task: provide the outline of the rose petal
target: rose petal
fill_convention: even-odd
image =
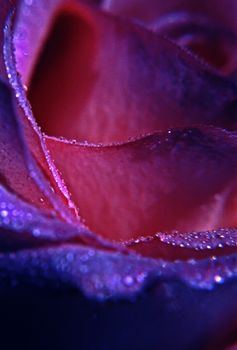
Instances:
[[[0,228],[1,232],[0,237],[0,252],[8,250],[14,250],[15,251],[19,249],[46,246],[57,246],[65,242],[70,242],[76,244],[82,244],[83,242],[91,246],[103,248],[109,250],[116,248],[121,251],[124,250],[114,246],[103,240],[98,239],[96,236],[87,229],[81,225],[77,225],[67,224],[57,219],[55,211],[41,210],[23,201],[17,196],[9,192],[0,185]]]
[[[154,23],[150,25],[151,29],[166,37],[188,50],[198,58],[203,60],[214,68],[218,70],[221,75],[230,76],[235,74],[237,67],[237,52],[236,48],[237,38],[236,34],[228,28],[222,27],[219,22],[212,21],[204,16],[199,14],[180,12],[176,13],[172,13],[162,17]]]
[[[51,207],[43,192],[37,186],[29,174],[29,171],[26,159],[25,146],[23,142],[19,128],[15,119],[16,115],[13,105],[12,98],[8,87],[6,86],[0,81],[0,150],[1,148],[0,157],[0,167],[1,183],[12,191],[31,203],[39,207]]]
[[[109,298],[113,299],[120,298],[128,299],[137,295],[146,287],[149,282],[162,280],[163,278],[170,279],[174,279],[178,278],[187,285],[200,289],[212,289],[216,286],[235,277],[237,264],[236,255],[226,257],[222,257],[215,260],[211,258],[197,262],[193,259],[188,262],[175,261],[177,262],[168,262],[161,259],[154,259],[146,258],[133,254],[126,255],[119,252],[108,252],[79,245],[67,244],[61,244],[56,247],[52,246],[29,250],[22,250],[15,253],[12,252],[0,254],[0,277],[3,270],[5,278],[0,286],[0,291],[4,289],[12,278],[19,284],[33,285],[40,282],[45,285],[60,288],[66,287],[80,289],[89,297],[104,300]],[[25,278],[21,279],[24,274]],[[220,276],[219,280],[216,276]]]
[[[162,34],[178,43],[178,44],[187,48],[226,74],[232,74],[237,68],[236,33],[237,35],[236,18],[236,2],[232,0],[227,0],[224,4],[222,0],[214,1],[197,0],[192,1],[184,0],[185,1],[173,0],[164,2],[151,0],[147,2],[142,0],[130,1],[105,1],[103,5],[104,9],[128,18],[132,18],[144,25]],[[143,10],[146,6],[146,11]]]
[[[36,119],[44,131],[49,135],[96,142],[124,141],[134,136],[150,133],[156,130],[179,126],[188,126],[201,123],[235,128],[236,98],[237,87],[233,82],[220,76],[188,53],[160,36],[132,23],[103,14],[81,5],[63,6],[50,3],[49,12],[42,11],[40,21],[33,27],[34,20],[38,14],[39,3],[35,1],[26,17],[24,10],[19,13],[16,35],[25,35],[31,30],[36,39],[36,48],[30,48],[30,41],[25,40],[20,47],[19,40],[15,41],[18,68],[25,83],[29,84],[28,94]],[[22,64],[22,53],[25,49],[31,59],[24,61],[26,68]]]
[[[39,186],[39,193],[43,192],[43,197],[47,198],[50,205],[58,212],[60,216],[67,220],[72,220],[71,210],[69,210],[67,204],[73,209],[73,205],[70,201],[70,199],[65,187],[58,173],[49,157],[40,132],[36,124],[26,98],[24,89],[21,83],[20,77],[15,68],[14,51],[12,45],[11,16],[7,20],[5,17],[5,26],[4,31],[5,35],[3,45],[3,50],[0,55],[3,60],[5,65],[2,77],[6,80],[6,74],[15,95],[15,99],[9,103],[14,105],[14,115],[11,116],[13,125],[11,123],[8,119],[10,129],[15,124],[20,132],[21,141],[25,152],[24,156],[24,160],[29,179],[31,178],[37,188]],[[62,201],[62,198],[67,201],[68,202]],[[27,192],[27,183],[25,189]],[[9,110],[12,108],[10,104]]]
[[[2,53],[3,52],[4,34],[4,25],[8,14],[13,5],[14,1],[9,1],[1,0],[0,3],[1,10],[0,13],[0,76],[5,76],[6,78],[6,74],[4,61]]]
[[[159,258],[165,259],[166,261],[185,260],[191,260],[196,261],[210,257],[214,260],[217,260],[217,257],[228,256],[237,252],[237,229],[217,229],[216,230],[206,231],[198,231],[182,232],[178,231],[166,232],[159,232],[151,236],[142,236],[137,239],[133,239],[124,243],[125,246],[139,254],[146,257]]]
[[[48,148],[55,163],[62,174],[75,202],[79,208],[81,216],[92,230],[108,238],[120,241],[152,234],[158,231],[177,230],[186,231],[214,229],[223,225],[236,226],[235,205],[231,200],[236,184],[237,161],[236,156],[236,136],[221,130],[203,129],[197,129],[175,130],[167,133],[154,135],[122,145],[102,147],[73,144],[50,138],[46,139]],[[228,216],[228,222],[224,221]]]
[[[64,223],[57,219],[54,212],[45,210],[41,210],[23,201],[17,196],[8,192],[0,185],[0,227],[1,231],[0,238],[0,248],[1,252],[7,249],[11,249],[15,250],[21,248],[36,246],[46,245],[66,240],[71,240],[74,238],[80,237],[80,229]]]
[[[108,284],[127,285],[130,280],[126,274],[126,269],[132,273],[133,269],[139,271],[138,262],[125,258],[123,266],[124,273],[116,274],[117,270],[111,257],[107,258],[107,269],[104,274],[105,257],[100,255],[89,257],[89,263],[82,262],[88,256],[89,251],[77,251],[68,246],[58,252],[53,249],[35,252],[26,252],[19,254],[11,254],[1,261],[1,271],[6,267],[8,272],[12,279],[4,279],[8,287],[0,294],[2,319],[1,325],[2,335],[2,344],[7,348],[21,347],[38,350],[44,348],[63,350],[68,349],[101,349],[106,348],[116,350],[143,349],[148,348],[177,349],[184,350],[197,349],[208,350],[224,349],[224,345],[236,334],[236,306],[235,297],[237,289],[234,282],[219,286],[210,290],[199,290],[188,286],[177,280],[174,275],[169,278],[155,277],[151,280],[155,282],[135,298],[123,300],[110,296],[111,289],[103,288],[108,277]],[[95,284],[98,297],[102,298],[100,291],[111,300],[102,302],[86,297],[81,293],[75,293],[73,278],[81,267],[84,276],[80,280],[88,289],[92,289]],[[95,265],[90,271],[94,271],[93,278],[86,279],[87,274],[86,267]],[[70,263],[75,266],[74,274],[67,275]],[[58,292],[58,275],[64,282],[62,287]],[[101,274],[105,276],[102,284],[100,284],[98,278]],[[14,274],[10,269],[11,265],[19,270]],[[25,274],[20,274],[19,263],[24,269]],[[138,274],[138,281],[145,277]],[[30,330],[29,335],[25,337],[26,331]],[[32,323],[32,315],[38,315],[34,319]],[[74,258],[75,264],[69,262]],[[112,272],[109,264],[112,261]],[[38,341],[39,329],[41,336]],[[12,328],[15,332],[12,338]],[[43,279],[37,278],[40,274]],[[126,287],[131,291],[132,287]],[[95,262],[91,263],[92,258]]]
[[[197,14],[204,15],[211,21],[215,21],[224,27],[229,28],[236,32],[237,30],[236,16],[237,10],[237,5],[235,0],[228,0],[224,2],[221,0],[209,0],[208,2],[204,0],[170,0],[166,1],[158,0],[133,0],[129,1],[123,0],[105,0],[103,7],[104,8],[116,14],[140,19],[148,23],[150,23],[168,13],[188,12]]]

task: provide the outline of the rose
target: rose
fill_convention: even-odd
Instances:
[[[160,294],[164,294],[167,297],[172,290],[175,290],[177,294],[177,292],[178,288],[176,287],[175,289],[171,287],[173,285],[170,283],[166,285],[165,284],[161,284],[163,287],[166,286],[166,291]],[[224,292],[220,293],[220,288],[218,291],[218,295],[217,300],[213,304],[215,307],[215,312],[218,314],[220,311],[221,310],[217,311],[218,309],[218,304],[220,308],[220,303],[219,305],[218,301],[223,299],[223,293]],[[131,285],[134,280],[130,274],[124,277],[125,286],[126,285]],[[5,224],[7,223],[9,226],[8,219],[9,221],[8,216],[9,215],[6,211],[4,207],[3,209],[4,209],[3,213],[3,217],[7,216],[7,219],[5,220]],[[144,266],[141,274],[139,274],[137,281],[140,279],[144,278],[144,274],[143,276],[144,270]],[[222,316],[222,317],[216,319],[218,320],[212,322],[216,322],[218,325],[221,321],[219,320],[221,319],[225,320],[225,318],[221,312]],[[221,276],[219,275],[215,275],[216,281],[216,282],[220,282],[221,280]],[[64,262],[63,259],[59,257],[58,260],[59,260],[59,264],[65,264],[65,260]],[[96,281],[98,286],[99,285],[101,284],[101,280],[98,280],[98,273],[97,276],[97,280],[94,281],[94,284]],[[195,330],[195,326],[193,324],[192,326],[192,331],[193,332],[197,334],[198,331]],[[35,230],[34,229],[34,234],[37,235],[39,234],[39,229]],[[39,223],[43,222],[43,218],[39,218],[41,219],[35,220]],[[73,256],[70,254],[68,256],[69,263]],[[25,237],[27,238],[26,240],[27,244],[30,244],[29,237]],[[163,339],[163,344],[166,344],[167,346],[167,340]],[[22,238],[16,243],[20,244],[18,243],[22,244],[22,239]],[[137,303],[136,306],[137,310],[139,310],[139,303]],[[142,316],[146,315],[145,311],[142,310]],[[228,315],[228,319],[230,317],[229,313],[225,310],[226,311],[225,315]],[[172,307],[172,304],[169,299],[169,303],[167,303],[169,306],[170,308],[170,304]],[[212,293],[211,297],[214,298],[215,294],[216,293]],[[120,274],[122,271],[122,267],[120,267],[119,269]],[[86,255],[83,259],[88,259],[88,255]],[[125,257],[124,255],[122,260],[126,262]],[[111,261],[109,264],[109,268],[111,269],[111,263],[112,265]],[[160,343],[162,343],[162,341],[161,337],[159,337]],[[53,227],[57,226],[56,225],[55,221],[53,224]],[[43,232],[44,235],[46,231],[44,227]],[[117,256],[116,264],[117,264],[119,260]],[[208,298],[205,294],[205,300],[208,300]],[[176,337],[182,337],[182,335],[176,335]],[[199,337],[199,341],[201,339],[202,335],[200,335]],[[103,266],[101,261],[100,263],[100,267]],[[183,308],[181,307],[182,310],[186,310],[185,309],[184,305]],[[32,195],[31,197],[30,195],[28,199],[32,199]],[[89,255],[92,255],[93,251],[89,251],[91,252]],[[182,304],[180,301],[179,306],[183,305]],[[198,317],[196,317],[195,320],[198,325],[198,323],[196,320]],[[143,333],[143,342],[145,338]],[[152,341],[152,344],[154,344],[154,338]],[[200,272],[200,268],[199,266],[198,272]],[[157,295],[155,299],[157,303]],[[161,296],[158,300],[162,300]],[[146,338],[146,346],[148,340]],[[39,241],[37,238],[37,245]],[[51,251],[52,256],[53,255],[53,251]],[[62,235],[64,238],[65,233]],[[70,265],[70,270],[72,270],[71,266]],[[38,277],[37,276],[37,281],[39,281]],[[171,325],[169,323],[169,325],[171,328],[172,329]],[[69,230],[71,234],[71,230],[69,228]],[[230,293],[230,290],[228,290],[228,293]],[[192,333],[192,337],[194,337],[193,334],[194,333]],[[118,286],[115,287],[117,287],[116,290],[117,291]],[[67,233],[66,227],[65,230]],[[119,280],[120,276],[119,275],[119,278],[117,277]],[[87,266],[83,269],[87,268]],[[164,324],[163,322],[163,326],[164,328]],[[23,243],[26,244],[24,241]],[[151,305],[154,306],[154,305],[155,304]],[[151,336],[151,334],[148,335]],[[35,173],[34,175],[36,176]],[[29,219],[29,214],[28,217]],[[33,233],[33,228],[32,231]],[[14,243],[15,245],[15,240]],[[103,256],[104,258],[104,253]],[[111,281],[113,280],[112,278]],[[222,311],[224,314],[223,310]],[[198,315],[198,310],[197,313]],[[124,343],[127,344],[129,343]],[[9,74],[11,74],[10,72]],[[17,227],[19,227],[18,225]],[[71,253],[71,251],[69,252]],[[187,265],[186,263],[185,265]],[[133,267],[135,267],[134,265]],[[176,304],[175,302],[174,304]],[[212,108],[211,109],[212,111]],[[37,178],[38,180],[38,177]],[[28,187],[29,189],[29,186]],[[8,200],[9,202],[9,199]],[[13,233],[14,235],[14,232]],[[52,236],[51,237],[52,239]],[[58,249],[57,250],[58,252]],[[93,259],[94,261],[94,258]],[[187,269],[187,266],[186,267]],[[206,272],[206,269],[205,270]],[[78,276],[77,277],[78,279]],[[116,278],[115,279],[116,281]],[[211,281],[211,278],[210,279]],[[87,290],[88,292],[88,289]],[[233,293],[233,290],[232,291]],[[172,293],[171,294],[172,296]],[[170,297],[169,298],[170,300]],[[202,315],[203,317],[203,314]],[[213,327],[213,324],[212,325]],[[167,331],[168,333],[168,330]],[[136,347],[136,344],[135,345]]]
[[[2,38],[1,77],[1,179],[1,227],[2,298],[5,302],[9,286],[18,285],[7,301],[22,300],[33,289],[37,299],[37,317],[34,331],[45,322],[44,334],[51,323],[64,330],[59,342],[47,331],[47,343],[39,344],[39,348],[95,348],[94,339],[85,339],[84,331],[72,337],[70,330],[81,327],[95,336],[97,348],[188,348],[221,348],[236,337],[235,304],[235,259],[235,230],[227,227],[235,227],[234,200],[236,162],[235,153],[236,142],[234,133],[207,125],[235,128],[234,35],[234,25],[219,3],[215,12],[213,6],[199,5],[204,15],[176,13],[171,26],[169,16],[154,18],[150,15],[146,24],[140,14],[153,14],[153,10],[141,11],[145,5],[137,3],[136,14],[141,23],[99,12],[85,6],[53,1],[44,8],[41,1],[18,3],[17,18],[12,14],[5,23],[11,5],[3,2]],[[79,144],[45,136],[39,131],[25,95],[23,83],[28,87],[28,96],[38,123],[47,134],[95,142],[117,142],[112,146]],[[198,58],[165,39],[158,32],[167,35],[174,41],[196,52],[216,68],[209,67]],[[131,10],[120,1],[119,6],[112,3],[102,5],[110,11],[131,15]],[[48,315],[51,305],[50,290],[57,299],[62,288],[67,290],[60,297],[59,311],[53,308],[54,316]],[[212,49],[225,59],[215,61],[206,48],[217,36],[216,44]],[[223,31],[204,17],[211,14],[230,29]],[[48,321],[40,317],[40,304],[43,298]],[[77,207],[88,225],[96,234],[89,230],[76,216]],[[159,14],[171,10],[160,2],[155,11]],[[108,319],[110,327],[105,337],[102,330]],[[187,40],[185,36],[187,28],[195,32]],[[32,305],[24,306],[26,315],[32,311]],[[67,324],[62,326],[62,312],[66,314]],[[170,8],[177,10],[177,2],[170,2]],[[182,127],[166,133],[166,127]],[[58,34],[63,40],[58,44],[61,51],[56,47]],[[79,35],[81,39],[79,48],[74,41]],[[47,295],[37,291],[40,284]],[[133,255],[130,249],[134,249],[142,255]],[[225,229],[206,232],[220,226]],[[186,11],[189,3],[181,4]],[[84,293],[72,294],[75,289]],[[127,143],[128,137],[137,138]],[[111,300],[103,305],[100,300]],[[163,133],[153,133],[160,128]],[[73,115],[69,122],[68,115]]]
[[[36,128],[32,130],[32,119],[23,92],[15,74],[11,54],[11,42],[9,32],[10,28],[6,28],[6,41],[4,46],[5,60],[2,65],[2,70],[4,75],[4,64],[6,62],[8,77],[20,103],[20,107],[15,105],[17,118],[10,121],[8,120],[14,116],[14,111],[11,107],[9,93],[7,87],[2,86],[2,96],[4,96],[1,108],[5,124],[2,123],[4,130],[4,152],[2,162],[3,181],[5,181],[8,191],[2,189],[2,198],[4,198],[2,205],[2,224],[3,228],[2,241],[2,249],[11,251],[17,248],[20,250],[16,255],[10,254],[6,254],[2,256],[2,265],[7,272],[6,281],[21,282],[20,285],[41,283],[48,279],[54,285],[60,282],[60,287],[65,286],[74,286],[79,287],[89,296],[96,298],[112,297],[119,296],[125,298],[135,296],[135,292],[139,292],[143,286],[145,281],[151,280],[156,287],[151,289],[150,292],[144,291],[143,298],[138,298],[135,304],[129,302],[124,310],[123,304],[113,303],[104,308],[99,302],[94,306],[96,310],[96,315],[100,320],[93,323],[91,317],[91,304],[83,298],[83,300],[77,296],[76,302],[79,307],[76,314],[69,309],[68,313],[70,316],[69,320],[81,321],[81,327],[85,319],[81,320],[80,313],[83,305],[86,301],[86,309],[85,318],[89,317],[90,326],[95,325],[95,329],[92,329],[92,333],[96,335],[96,328],[103,324],[107,318],[112,321],[117,318],[111,316],[119,311],[123,324],[120,328],[120,332],[128,327],[126,317],[135,311],[140,316],[138,321],[134,325],[130,332],[136,332],[142,328],[143,333],[141,337],[136,337],[132,335],[121,337],[117,347],[133,348],[156,347],[158,343],[160,347],[171,348],[179,342],[180,348],[194,347],[194,340],[197,347],[204,347],[210,342],[215,348],[224,341],[226,336],[230,336],[230,332],[235,330],[235,325],[229,324],[224,328],[224,324],[233,317],[234,321],[233,313],[229,309],[235,310],[235,304],[226,305],[222,302],[235,293],[235,285],[229,285],[227,281],[222,287],[216,287],[210,292],[205,289],[212,288],[213,282],[220,283],[230,275],[234,278],[234,270],[233,266],[227,267],[230,262],[226,257],[223,262],[219,257],[216,262],[213,258],[210,266],[210,261],[204,261],[197,263],[193,266],[193,262],[176,264],[140,258],[120,253],[105,253],[104,251],[84,248],[75,241],[79,239],[87,241],[93,239],[97,241],[92,244],[109,245],[103,240],[98,241],[98,237],[93,236],[85,227],[74,224],[73,216],[67,223],[70,217],[66,206],[59,199],[58,195],[49,195],[50,188],[42,175],[46,175],[46,177],[57,194],[62,187],[58,189],[50,172],[51,170],[55,176],[55,170],[51,161],[48,157],[45,161],[45,140],[49,148],[51,140],[43,138]],[[185,75],[186,79],[181,80],[179,88],[183,94],[182,86],[186,84],[187,78],[192,81],[201,86],[204,91],[199,95],[197,89],[192,90],[192,85],[187,87],[190,89],[189,97],[182,100],[178,100],[180,106],[176,106],[177,101],[169,107],[169,103],[163,103],[167,98],[170,103],[174,99],[179,97],[179,94],[170,96],[174,91],[169,80],[175,76],[170,74],[167,66],[164,72],[168,74],[164,76],[162,82],[166,90],[162,96],[162,104],[158,103],[158,111],[164,113],[168,119],[174,117],[174,108],[179,124],[182,117],[189,109],[191,114],[195,116],[196,101],[205,102],[208,94],[208,101],[210,106],[204,104],[198,111],[197,116],[201,111],[205,118],[212,116],[215,123],[216,119],[222,126],[223,120],[217,114],[223,106],[223,115],[232,112],[234,108],[233,104],[235,88],[225,79],[218,77],[207,69],[201,68],[202,75],[200,80],[200,71],[196,72],[199,65],[193,62],[193,58],[180,51],[180,62],[186,64],[181,71]],[[173,149],[172,147],[178,138],[178,145],[181,150],[176,150],[174,158],[181,153],[181,157],[180,161],[187,159],[191,169],[193,167],[192,156],[200,157],[200,163],[209,165],[209,161],[208,157],[201,158],[200,153],[207,149],[218,155],[218,162],[220,162],[221,173],[218,177],[218,181],[211,187],[213,179],[210,174],[213,168],[203,174],[210,176],[209,184],[211,188],[209,195],[213,193],[217,187],[222,189],[234,178],[235,160],[234,156],[228,156],[229,151],[236,146],[229,141],[229,136],[226,132],[206,128],[201,133],[199,128],[194,130],[190,133],[173,133],[170,137],[167,148],[162,149],[164,156],[159,158],[163,172],[166,167],[166,159],[169,158],[169,148]],[[157,139],[162,143],[162,137],[154,136],[121,147],[126,150],[125,160],[119,154],[115,154],[115,163],[113,163],[113,158],[108,154],[109,159],[107,164],[116,167],[116,163],[124,163],[128,154],[134,160],[139,159],[147,171],[154,169],[149,165],[155,160],[149,155],[151,149],[154,151]],[[23,59],[18,55],[22,52],[19,48],[18,44],[24,44],[24,34],[16,28],[15,46],[17,50],[16,54],[19,71],[23,80],[27,78],[24,75],[32,65],[31,61],[27,66],[27,56],[24,56],[23,50]],[[138,37],[137,45],[140,50],[138,55],[131,58],[140,60],[146,53],[146,46],[150,36],[155,40],[155,35],[142,30],[142,28],[132,25],[132,28],[136,33]],[[141,78],[138,75],[132,82],[130,76],[128,80],[135,90],[135,97],[140,96],[141,103],[139,109],[135,112],[149,110],[149,106],[153,106],[151,98],[146,102],[143,98],[146,94],[147,84],[143,90],[141,85],[137,89],[137,85]],[[98,335],[98,346],[104,347],[106,343],[111,348],[115,348],[117,345],[113,338],[116,337],[116,325],[111,322],[111,330],[106,338]],[[155,254],[159,253],[159,256],[170,254],[169,258],[180,257],[180,253],[177,249],[170,251],[167,245],[164,253],[162,250],[163,245],[157,242],[155,244]],[[86,22],[91,19],[94,25],[100,24],[103,28],[104,17],[102,21],[100,15],[89,15],[86,9],[85,12],[78,12],[83,21],[85,16],[85,25],[92,22]],[[168,58],[172,57],[176,54],[178,49],[159,37],[159,45],[165,45],[164,50]],[[151,242],[137,244],[138,248],[145,254],[151,255],[152,251],[151,245],[155,240],[149,241]],[[53,209],[57,214],[57,218],[49,218],[51,215],[43,213],[38,209],[33,208],[40,206]],[[82,347],[83,340],[74,339],[69,338],[67,346],[59,344],[61,347],[72,348],[78,343]],[[203,305],[208,305],[207,311],[210,315],[208,325],[199,326],[206,314],[202,309]],[[36,40],[37,36],[37,29],[34,33],[34,28],[29,28],[29,23],[25,30],[31,29],[36,41],[30,40],[30,49],[34,49],[33,43],[41,43],[41,40]],[[34,107],[34,97],[41,96],[38,92],[37,88],[31,88],[29,95]],[[192,194],[192,190],[191,186],[183,186],[183,192],[187,191],[183,197],[188,199]],[[198,301],[202,304],[193,307],[193,318],[190,318],[188,310],[193,301]],[[132,102],[134,97],[130,94],[131,85],[126,86],[125,84],[125,93],[121,101],[125,99],[128,94]],[[126,22],[122,22],[121,29],[124,28],[124,38],[129,38],[129,31],[125,27],[130,26]],[[195,244],[200,245],[201,241],[195,241],[195,235],[189,234],[187,236],[191,245]],[[211,339],[211,333],[219,329],[222,326],[220,338]],[[216,238],[211,241],[212,245],[226,244],[226,239],[219,238],[218,242]],[[108,76],[102,77],[108,84],[107,91],[113,88],[114,82],[108,81]],[[109,50],[105,46],[101,52],[102,58],[102,62],[107,58],[106,54]],[[200,225],[194,216],[190,223],[186,221],[185,225]],[[117,71],[117,80],[121,77],[125,78],[128,72]],[[160,85],[151,86],[151,91],[158,89],[159,94],[163,94]],[[118,104],[116,99],[119,91],[115,92],[113,101],[116,108],[111,110],[115,112]],[[202,202],[207,203],[206,199],[201,194],[199,198],[198,193],[194,195]],[[148,47],[151,52],[151,57],[157,58],[156,50]],[[227,238],[234,235],[234,231],[229,231],[223,232]],[[194,251],[182,250],[182,254],[188,252],[188,257],[194,256]],[[164,240],[167,237],[177,244],[177,240],[167,235],[159,237]],[[186,154],[187,145],[192,146],[192,150],[191,155]],[[72,245],[64,245],[60,250],[59,245],[66,241],[69,240]],[[18,13],[27,15],[27,8],[31,4],[26,2],[26,10]],[[156,309],[155,317],[151,319],[150,313],[152,309]],[[42,245],[52,245],[57,247],[49,249],[43,247],[39,248]],[[87,85],[88,79],[82,76],[80,81]],[[20,198],[22,198],[35,205],[34,206],[25,204]],[[125,164],[127,169],[133,171],[131,163]],[[194,184],[202,188],[203,179]],[[171,202],[165,203],[165,196],[161,208],[166,204],[169,209]],[[27,248],[36,245],[37,249],[33,249],[25,251],[23,248]],[[34,7],[31,6],[31,12],[28,11],[29,19],[33,16],[32,14]],[[144,164],[144,155],[149,158],[148,165]],[[204,244],[204,248],[207,248],[211,237],[207,234],[208,243]],[[171,183],[164,182],[166,190],[170,188]],[[68,334],[70,328],[65,328],[63,338]],[[171,345],[168,334],[171,333],[174,339]],[[163,71],[162,66],[158,66],[158,72],[160,75]],[[203,287],[203,290],[190,288],[191,283],[197,288]],[[176,174],[180,175],[179,167],[175,165]],[[179,72],[178,66],[174,65],[170,67]],[[177,320],[181,321],[179,315],[183,315],[182,326]],[[111,27],[109,19],[104,28]],[[142,244],[149,247],[147,254]],[[183,214],[178,212],[171,220]],[[51,126],[45,123],[40,124],[47,128]],[[150,330],[152,324],[156,327],[155,331]],[[103,157],[103,148],[95,148],[101,152]],[[91,152],[90,156],[91,162],[95,156]],[[160,225],[167,225],[167,220],[160,223]],[[142,47],[141,43],[141,37],[145,35]],[[28,53],[28,56],[31,60],[34,55]],[[52,75],[52,81],[54,86],[55,75]],[[24,118],[26,114],[31,125],[27,124],[29,122]],[[168,59],[160,63],[171,63]],[[86,167],[84,156],[81,161]],[[146,128],[149,122],[141,124]],[[41,101],[40,105],[45,101],[46,95]],[[13,140],[18,144],[13,148]],[[223,149],[219,149],[220,139]],[[17,193],[17,197],[11,194],[13,191]],[[209,110],[205,115],[203,108]],[[12,159],[14,159],[14,165],[11,169]],[[70,304],[72,296],[66,301]],[[41,317],[34,321],[40,323]],[[214,219],[216,218],[215,207],[214,205]],[[187,238],[179,235],[178,239]],[[213,91],[213,80],[215,83],[214,93]],[[87,347],[90,346],[89,340],[87,340]],[[51,154],[54,150],[51,146],[50,148]],[[116,146],[115,149],[117,152],[120,147]],[[101,157],[97,163],[101,165]],[[215,172],[216,168],[216,162],[213,166]],[[89,171],[85,171],[85,175],[89,175]],[[68,63],[66,69],[69,70],[70,66]],[[192,326],[189,325],[191,319],[193,322]],[[65,70],[60,70],[61,76]],[[189,106],[190,100],[194,106]],[[142,130],[144,133],[152,130]],[[144,204],[148,203],[146,196]],[[180,281],[187,283],[183,286]],[[40,25],[40,18],[36,18]],[[133,46],[132,55],[136,47]],[[41,112],[37,117],[41,119]],[[169,161],[167,165],[175,163]],[[99,200],[94,203],[95,208]],[[175,209],[178,205],[175,205],[173,211],[175,213]],[[25,277],[22,284],[21,277]],[[17,23],[20,23],[20,14]],[[179,181],[182,185],[182,176]],[[192,171],[196,173],[197,167]],[[219,89],[215,90],[218,83]],[[205,119],[200,121],[205,124]],[[161,309],[161,304],[166,305]],[[30,36],[30,32],[24,32]],[[193,122],[197,122],[196,116]],[[31,174],[28,178],[25,174]],[[39,196],[39,188],[42,190]],[[97,220],[95,220],[94,226],[97,224]],[[121,229],[117,223],[117,229]],[[130,245],[136,243],[130,241]],[[225,249],[224,254],[229,253]],[[144,327],[148,320],[148,326]],[[51,337],[52,341],[55,341],[54,337]],[[55,115],[50,113],[51,118]],[[7,152],[8,158],[4,157]],[[69,156],[73,155],[71,150]],[[56,180],[60,181],[58,175]],[[63,224],[62,219],[67,222]],[[175,193],[180,197],[179,192]],[[204,237],[200,232],[199,236]],[[94,22],[92,18],[97,18]],[[138,72],[137,65],[135,71]],[[46,85],[41,83],[41,87]],[[156,119],[151,122],[156,123]],[[151,129],[153,125],[148,125]],[[9,145],[7,142],[9,135]],[[7,148],[8,144],[11,152]],[[154,171],[150,171],[152,176]],[[113,195],[117,194],[113,190]],[[35,279],[31,276],[35,274]],[[157,333],[157,328],[161,329]],[[153,67],[152,73],[155,74]],[[115,69],[111,72],[116,73]],[[35,112],[39,109],[34,108]],[[120,137],[125,135],[123,132]],[[151,175],[150,180],[154,179]],[[55,96],[53,100],[57,101]],[[160,127],[166,127],[166,124]],[[71,130],[65,130],[67,133]],[[200,149],[200,143],[203,148]],[[65,188],[62,192],[65,194]],[[208,203],[210,209],[211,203]],[[187,206],[184,211],[187,212]],[[111,238],[117,238],[117,235]],[[176,84],[180,81],[177,79]],[[67,173],[71,174],[72,170]],[[113,32],[109,29],[109,33]],[[136,60],[132,64],[137,63]],[[133,102],[130,106],[134,106]],[[229,176],[232,171],[234,173]],[[153,180],[153,184],[157,183]],[[107,185],[105,181],[103,185]],[[210,272],[207,268],[211,268]],[[179,281],[175,281],[178,277]],[[138,63],[141,64],[141,59]],[[168,81],[165,81],[165,76]],[[143,147],[146,147],[144,152]],[[55,323],[55,316],[53,320]],[[13,153],[14,149],[16,154]],[[148,227],[149,230],[153,229]]]

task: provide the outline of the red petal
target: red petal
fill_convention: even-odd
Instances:
[[[95,142],[107,142],[127,140],[131,137],[171,127],[190,126],[198,123],[234,127],[235,121],[237,87],[234,83],[218,75],[186,52],[158,35],[136,25],[92,10],[78,5],[64,8],[59,11],[55,22],[47,23],[48,38],[31,78],[28,93],[37,121],[46,133],[50,135]],[[38,36],[43,35],[38,27]],[[32,63],[26,70],[31,71]]]
[[[86,224],[96,232],[108,238],[120,241],[153,234],[158,231],[177,230],[183,231],[204,230],[220,227],[224,225],[231,226],[236,225],[236,216],[234,212],[236,204],[232,202],[228,211],[228,222],[224,222],[227,216],[225,211],[230,200],[230,193],[236,185],[237,160],[236,155],[237,140],[235,136],[220,130],[204,129],[191,129],[189,130],[178,130],[165,134],[158,134],[151,136],[119,146],[97,147],[74,144],[47,138],[47,145],[56,165],[62,174]]]

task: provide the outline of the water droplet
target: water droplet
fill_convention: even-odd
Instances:
[[[194,259],[189,259],[188,262],[190,265],[194,265],[198,262]]]
[[[215,275],[214,278],[215,282],[218,283],[222,283],[223,282],[223,278],[219,275]]]
[[[41,233],[40,229],[38,228],[34,228],[32,232],[33,236],[35,237],[39,237]]]
[[[72,252],[68,252],[70,253],[67,253],[66,258],[68,262],[72,262],[74,259],[74,254]]]
[[[139,283],[143,283],[146,277],[146,274],[145,273],[141,273],[139,274],[138,274],[137,278],[136,278]]]
[[[88,271],[88,267],[85,265],[81,265],[79,269],[80,269],[81,273],[87,273]]]
[[[134,280],[132,276],[128,275],[124,278],[124,284],[127,286],[132,286],[134,282]]]
[[[88,255],[89,257],[93,257],[95,255],[95,251],[91,249],[91,250],[88,251]]]
[[[8,216],[8,211],[6,210],[1,210],[0,215],[4,218]]]

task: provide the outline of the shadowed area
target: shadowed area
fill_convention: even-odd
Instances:
[[[52,134],[56,136],[64,136],[69,138],[73,138],[74,123],[70,116],[75,115],[75,110],[78,115],[86,100],[96,76],[91,68],[94,50],[94,35],[93,30],[83,18],[78,21],[78,18],[72,14],[65,13],[60,16],[52,27],[52,30],[36,66],[36,69],[30,84],[29,93],[29,99],[33,107],[35,116],[39,124],[47,134]]]

